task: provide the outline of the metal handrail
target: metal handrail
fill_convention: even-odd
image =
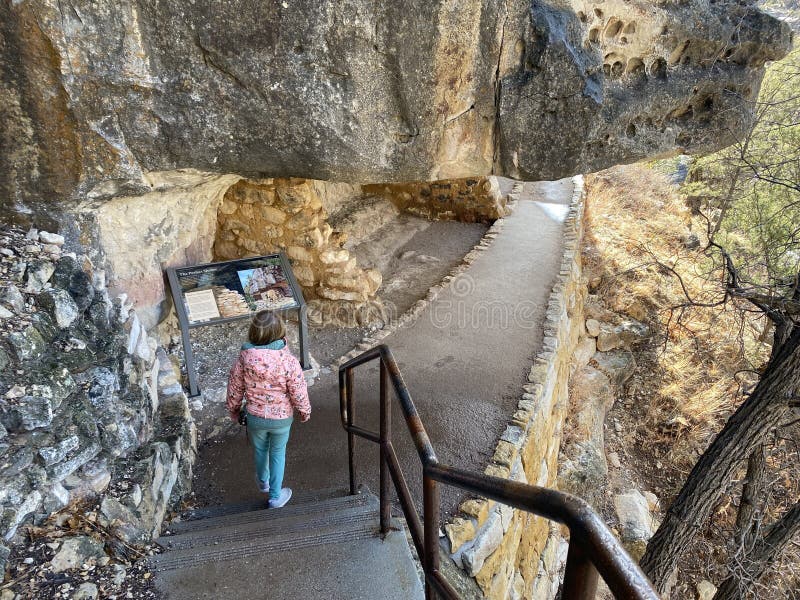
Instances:
[[[562,593],[562,600],[583,600],[595,597],[598,571],[616,598],[638,600],[658,600],[658,596],[645,575],[622,547],[596,512],[582,499],[559,491],[472,472],[440,464],[392,353],[386,345],[380,345],[339,366],[340,418],[348,437],[349,477],[350,493],[356,494],[354,447],[356,435],[380,445],[380,526],[383,533],[390,531],[390,481],[393,483],[425,574],[426,599],[433,599],[435,593],[449,600],[457,600],[460,596],[440,572],[438,543],[440,507],[437,481],[540,516],[567,526],[571,533]],[[391,440],[391,416],[388,389],[389,380],[394,389],[423,467],[423,522],[420,521]],[[380,358],[380,431],[376,433],[354,425],[353,371],[357,366]]]

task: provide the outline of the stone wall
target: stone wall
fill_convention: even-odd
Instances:
[[[167,293],[163,270],[170,266],[183,266],[211,261],[216,229],[217,210],[227,189],[241,177],[232,175],[216,175],[187,171],[148,174],[149,189],[144,193],[121,193],[110,199],[102,196],[87,199],[72,214],[75,241],[82,252],[92,252],[91,259],[107,271],[109,289],[113,296],[124,292],[136,307],[140,320],[149,331],[168,314],[172,306]]]
[[[507,214],[506,197],[501,191],[496,177],[478,177],[476,178],[444,180],[433,182],[417,182],[397,184],[365,185],[362,189],[365,194],[385,197],[402,210],[421,217],[433,220],[456,220],[466,222],[492,222]]]
[[[39,520],[74,503],[93,497],[102,507],[101,523],[128,542],[143,542],[158,534],[166,509],[188,490],[195,453],[195,429],[175,368],[147,331],[124,295],[112,300],[102,270],[96,269],[87,257],[62,252],[62,236],[44,232],[7,230],[0,235],[0,324],[3,334],[0,344],[0,537],[0,571],[9,552],[2,544],[18,541],[20,526],[34,518]]]
[[[359,305],[374,299],[382,280],[381,275],[377,270],[359,268],[356,260],[343,246],[347,240],[346,234],[332,230],[323,201],[330,205],[335,204],[328,193],[321,193],[327,186],[322,182],[300,179],[264,179],[260,180],[243,180],[234,185],[226,192],[217,216],[218,230],[214,250],[214,259],[223,260],[270,253],[285,250],[292,264],[293,270],[307,300],[330,301]]]
[[[486,474],[547,487],[556,488],[560,440],[568,403],[568,384],[574,351],[583,328],[584,287],[582,283],[580,244],[582,233],[582,181],[576,180],[576,190],[565,226],[565,249],[558,278],[550,297],[544,327],[543,348],[534,361],[517,410],[498,443]],[[554,598],[560,581],[560,571],[566,556],[566,545],[561,528],[542,518],[483,499],[470,499],[461,504],[460,514],[445,526],[453,560],[475,579],[486,597],[494,599],[521,598],[536,600]]]

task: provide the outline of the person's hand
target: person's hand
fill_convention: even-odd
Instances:
[[[301,413],[300,417],[300,421],[302,422],[306,422],[310,420],[310,412],[309,414],[305,414]]]

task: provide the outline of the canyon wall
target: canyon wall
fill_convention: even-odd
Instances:
[[[23,525],[35,518],[37,523],[69,505],[93,502],[98,505],[97,523],[126,543],[142,543],[157,535],[166,514],[190,488],[196,449],[196,430],[176,367],[150,336],[124,296],[114,298],[107,289],[104,272],[93,265],[89,258],[62,251],[63,237],[51,233],[10,229],[0,232],[0,460],[0,574],[4,574],[9,542],[20,542]]]
[[[553,179],[676,151],[693,152],[719,148],[748,127],[750,103],[757,95],[764,62],[784,55],[790,43],[789,28],[748,3],[729,0],[639,1],[421,0],[381,3],[356,0],[347,3],[289,0],[214,2],[210,0],[28,0],[0,3],[0,197],[11,212],[24,212],[59,199],[129,197],[151,191],[146,173],[186,169],[251,176],[299,177],[361,183],[424,181],[495,174],[526,180]]]

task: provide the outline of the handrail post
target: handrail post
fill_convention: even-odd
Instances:
[[[355,495],[357,490],[355,472],[355,435],[348,429],[348,452],[349,480],[350,494]],[[347,410],[347,423],[350,428],[354,423],[353,381],[354,382],[353,368],[348,368],[345,374],[345,383]]]
[[[391,482],[388,462],[387,449],[391,439],[391,408],[389,403],[388,374],[385,362],[381,358],[380,363],[380,463],[380,525],[382,534],[387,534],[391,526],[391,507],[390,490]]]
[[[424,552],[423,563],[426,576],[425,589],[426,600],[434,600],[436,596],[435,589],[428,578],[439,571],[439,506],[440,502],[438,484],[435,480],[423,474],[423,512],[424,534]]]
[[[575,536],[571,535],[565,570],[561,600],[593,600],[596,594],[598,579],[598,573],[589,556],[581,546]]]

